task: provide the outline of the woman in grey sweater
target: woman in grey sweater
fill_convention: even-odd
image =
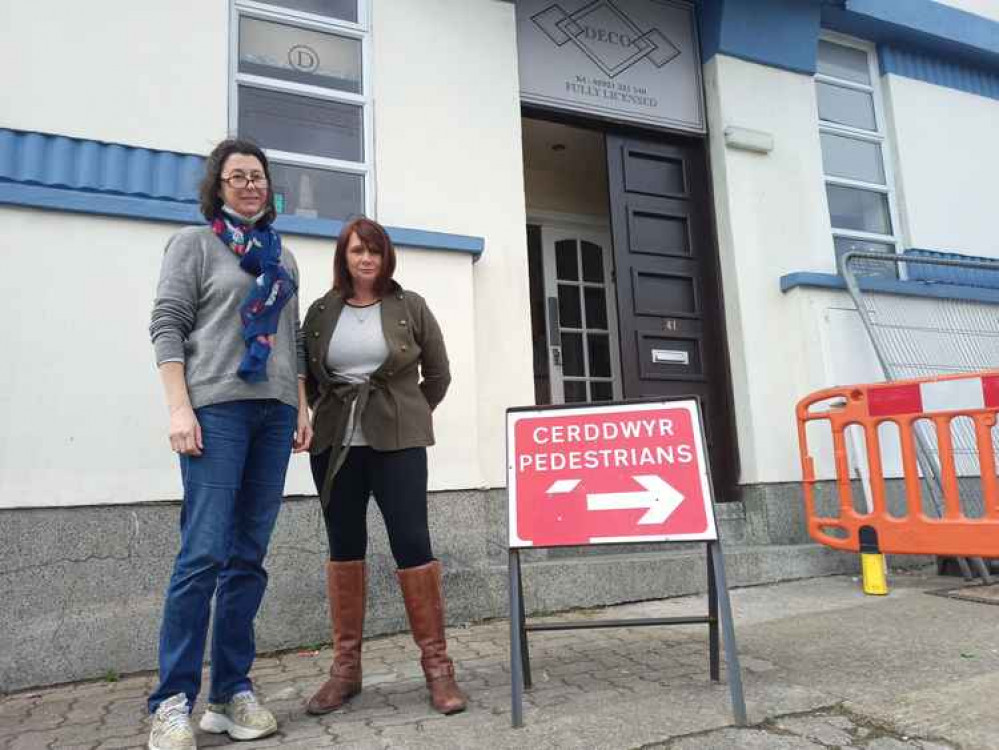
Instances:
[[[215,598],[209,703],[200,725],[203,730],[243,740],[264,737],[278,729],[273,715],[256,700],[248,675],[255,655],[253,622],[266,588],[267,575],[262,565],[280,505],[290,452],[307,450],[312,438],[304,390],[305,358],[298,316],[298,271],[294,259],[270,224],[276,218],[267,159],[258,147],[243,140],[221,142],[208,158],[200,191],[201,211],[209,225],[187,228],[172,237],[165,251],[150,328],[170,415],[169,442],[179,456],[184,492],[180,521],[181,544],[167,592],[159,644],[159,685],[147,702],[153,717],[148,750],[194,750],[195,742],[188,716],[199,691],[211,602]]]

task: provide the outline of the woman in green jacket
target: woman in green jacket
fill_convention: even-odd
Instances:
[[[433,707],[446,715],[464,710],[467,701],[455,682],[453,664],[446,651],[440,563],[433,557],[427,521],[427,446],[433,445],[432,412],[444,397],[450,382],[449,363],[440,327],[422,297],[399,286],[392,278],[396,263],[395,250],[385,229],[370,219],[360,218],[346,224],[338,237],[334,259],[334,287],[312,305],[303,323],[308,359],[307,390],[313,413],[312,471],[321,500],[330,548],[327,576],[334,651],[330,677],[307,703],[307,712],[320,715],[336,709],[362,690],[361,648],[366,592],[365,556],[367,544],[366,511],[369,496],[373,494],[384,519],[414,640],[421,650],[421,661]]]

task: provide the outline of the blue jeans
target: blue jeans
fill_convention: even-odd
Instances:
[[[184,493],[180,521],[181,545],[167,591],[159,645],[159,686],[147,701],[151,713],[168,697],[184,692],[192,707],[199,693],[211,602],[216,597],[212,638],[210,702],[227,702],[233,694],[252,687],[248,675],[255,656],[254,621],[268,581],[263,562],[282,500],[285,477],[297,421],[297,409],[275,400],[244,400],[210,405],[195,410],[204,437],[201,457],[180,456]]]

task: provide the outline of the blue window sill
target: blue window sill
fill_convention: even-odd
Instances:
[[[858,283],[863,291],[879,292],[904,296],[979,302],[999,304],[999,289],[924,281],[904,281],[874,278],[861,278]],[[815,272],[793,272],[780,277],[780,288],[784,293],[797,288],[833,289],[847,291],[846,283],[838,274]]]
[[[0,181],[0,204],[14,205],[79,213],[191,224],[203,223],[197,204],[187,201],[167,200],[91,191],[57,188],[4,181]],[[386,227],[394,243],[403,247],[461,252],[471,254],[476,261],[484,250],[484,238],[401,227]],[[283,233],[332,239],[337,237],[343,225],[341,221],[293,216],[280,216],[274,226]]]
[[[204,157],[49,134],[0,128],[0,204],[5,204],[89,214],[190,224],[204,223],[197,205],[197,183],[204,168]],[[410,228],[386,227],[394,243],[404,247],[453,251],[471,254],[476,261],[484,250],[484,238]],[[337,237],[344,224],[334,220],[285,215],[279,217],[275,225],[278,230],[292,234],[328,238]]]

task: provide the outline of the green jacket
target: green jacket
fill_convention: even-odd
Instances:
[[[382,298],[381,323],[389,353],[384,363],[361,385],[335,381],[324,365],[328,346],[345,303],[337,289],[330,291],[311,305],[302,324],[308,362],[306,390],[313,417],[314,437],[309,451],[319,455],[332,447],[328,473],[320,495],[325,506],[332,480],[347,455],[343,447],[351,402],[357,401],[356,413],[369,445],[375,450],[388,451],[433,445],[432,411],[443,399],[450,383],[449,363],[440,327],[423,298],[393,282],[393,288]]]

